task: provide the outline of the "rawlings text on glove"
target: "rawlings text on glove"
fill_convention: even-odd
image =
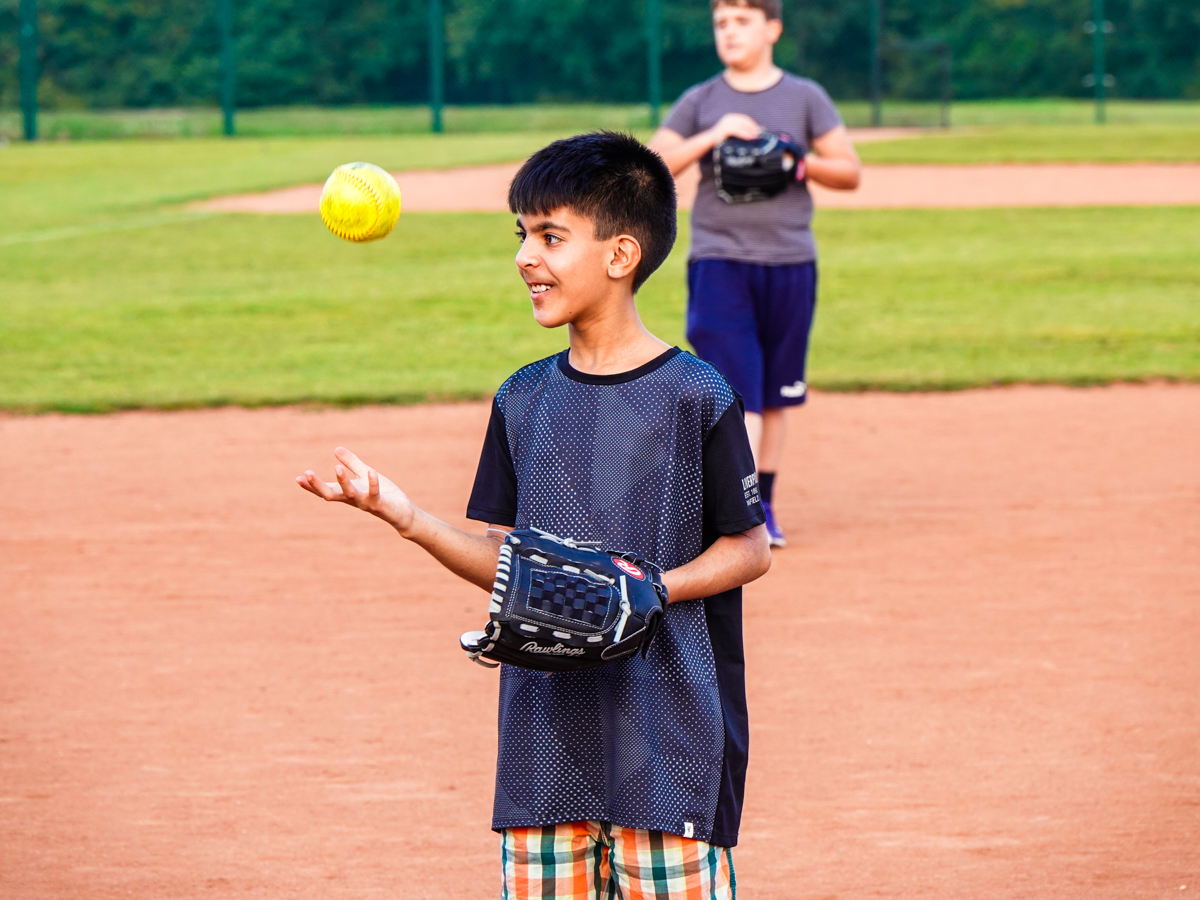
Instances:
[[[542,671],[576,671],[604,665],[646,651],[661,623],[667,598],[657,566],[635,555],[583,546],[542,531],[521,529],[509,533],[500,551],[494,587],[489,608],[490,620],[484,630],[464,634],[459,642],[470,658],[487,666],[485,659]]]

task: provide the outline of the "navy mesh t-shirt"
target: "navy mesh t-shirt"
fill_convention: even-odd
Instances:
[[[525,367],[508,379],[497,393],[467,516],[500,525],[540,528],[561,536],[640,554],[667,570],[691,561],[721,535],[745,531],[765,521],[739,398],[710,365],[675,347],[635,371],[609,376],[587,375],[569,366],[568,350]],[[670,604],[646,659],[637,657],[579,673],[543,673],[506,665],[501,670],[498,765],[492,828],[498,829],[588,820],[669,832],[723,846],[736,845],[748,748],[740,588],[704,599]]]

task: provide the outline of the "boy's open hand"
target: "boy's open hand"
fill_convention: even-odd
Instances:
[[[297,483],[309,492],[326,500],[343,502],[373,514],[392,525],[403,534],[412,526],[416,509],[405,493],[391,481],[366,465],[352,452],[342,447],[337,447],[334,454],[340,465],[335,466],[336,483],[323,482],[311,469],[296,478]]]

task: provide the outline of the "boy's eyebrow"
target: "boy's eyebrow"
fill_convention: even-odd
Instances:
[[[543,232],[549,230],[563,231],[569,233],[570,229],[566,226],[549,220],[543,220],[527,228],[522,221],[521,217],[518,217],[516,223],[518,228],[534,233]]]

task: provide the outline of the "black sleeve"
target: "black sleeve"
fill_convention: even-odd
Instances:
[[[517,504],[517,488],[516,475],[508,441],[504,416],[497,403],[493,401],[490,419],[482,450],[475,480],[467,508],[467,517],[475,520],[506,526],[514,526],[516,522]]]
[[[722,535],[744,532],[766,521],[759,493],[758,478],[745,426],[740,397],[722,415],[706,437],[703,454],[703,498],[705,530],[711,534]]]

